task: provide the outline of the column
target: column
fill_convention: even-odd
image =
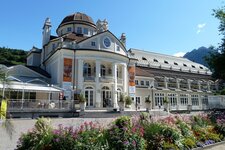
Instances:
[[[78,89],[82,91],[83,89],[84,78],[83,77],[83,62],[85,62],[81,59],[78,59],[78,74],[77,89]]]
[[[168,78],[166,77],[164,77],[164,83],[165,89],[168,89]]]
[[[118,64],[114,63],[112,65],[112,73],[114,81],[113,89],[112,94],[113,92],[113,108],[118,108],[117,97],[117,65]]]
[[[96,69],[95,73],[96,71],[95,79],[95,83],[96,91],[95,95],[96,97],[95,98],[96,102],[95,106],[98,108],[102,107],[101,106],[101,92],[99,80],[101,74],[100,73],[100,66],[101,62],[98,60],[96,60]]]
[[[188,90],[191,90],[191,81],[192,80],[188,79],[187,78]]]
[[[152,97],[151,95],[152,101],[152,109],[156,108],[155,107],[155,95],[153,87],[151,90],[152,90]]]
[[[123,82],[123,92],[126,93],[127,93],[128,85],[127,78],[128,80],[127,70],[127,66],[128,65],[124,64],[122,66],[122,74],[123,78],[122,76]]]
[[[177,102],[177,110],[179,110],[181,104],[180,101],[180,93],[178,93],[176,94]]]
[[[199,105],[199,109],[202,110],[203,108],[203,102],[202,101],[201,94],[198,94]]]
[[[177,89],[180,89],[180,79],[178,78],[176,78]]]
[[[210,81],[207,81],[207,87],[208,91],[211,91],[210,85]]]
[[[198,80],[198,90],[201,91],[201,81]]]

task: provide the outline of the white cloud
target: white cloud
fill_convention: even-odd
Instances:
[[[178,52],[172,55],[178,57],[182,57],[187,53],[183,52]]]
[[[198,24],[197,27],[197,32],[196,33],[198,34],[205,28],[206,24],[207,23],[201,23],[203,24]]]

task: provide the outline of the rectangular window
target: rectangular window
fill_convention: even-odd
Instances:
[[[136,96],[136,104],[139,105],[140,105],[141,101],[141,100],[140,96]]]
[[[176,106],[177,104],[177,94],[173,93],[169,93],[168,95],[168,99],[171,106]]]
[[[131,97],[132,101],[134,101],[134,97]]]
[[[83,33],[87,35],[88,35],[88,28],[84,28],[84,32]]]
[[[78,34],[82,34],[82,28],[81,27],[77,27],[77,32]]]
[[[91,46],[96,46],[94,41],[92,41],[91,44]]]
[[[150,85],[148,80],[147,82],[146,80],[146,86],[149,86]]]
[[[71,32],[72,30],[71,26],[70,28],[69,26],[67,29],[67,32]]]
[[[138,80],[135,80],[135,84],[138,85],[139,85],[139,84]]]
[[[191,95],[192,105],[195,106],[199,106],[199,100],[198,95]]]
[[[180,99],[181,105],[185,106],[188,105],[188,94],[180,94]]]
[[[144,81],[141,81],[141,85],[144,85]]]
[[[160,109],[163,104],[164,94],[165,93],[155,93],[155,106],[158,106]]]
[[[203,96],[202,97],[202,104],[207,105],[208,105],[208,97],[209,96],[205,95]]]

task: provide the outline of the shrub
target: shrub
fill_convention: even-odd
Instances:
[[[162,134],[163,126],[157,123],[146,123],[143,125],[144,129],[144,138],[147,142],[147,149],[157,149],[162,146],[164,140],[164,136]]]
[[[168,150],[166,149],[173,150],[179,150],[179,149],[175,144],[167,142],[164,142],[163,145],[163,149]]]
[[[86,99],[83,94],[79,94],[78,97],[79,102],[82,103],[86,102]]]
[[[108,139],[110,149],[128,149],[141,150],[145,149],[145,141],[142,136],[143,132],[143,130],[140,126],[140,128],[135,127],[131,122],[131,118],[126,116],[125,116],[118,118],[113,124],[113,125],[108,131],[107,139]]]
[[[182,143],[184,146],[184,147],[188,149],[192,149],[192,148],[196,147],[196,143],[195,142],[192,138],[187,137],[183,139]]]
[[[126,96],[125,101],[126,105],[131,105],[132,104],[132,100],[130,96]]]
[[[194,141],[194,136],[192,131],[190,127],[184,122],[180,120],[177,121],[177,125],[178,129],[182,132],[181,133],[184,137],[188,137],[193,139]]]
[[[53,137],[52,133],[51,135],[52,129],[50,125],[50,120],[43,118],[39,118],[35,124],[35,125],[34,129],[33,129],[26,134],[23,134],[19,139],[17,146],[17,150],[31,149],[33,150],[46,149],[50,148],[49,144],[50,144]]]
[[[209,140],[213,140],[213,141],[217,142],[221,141],[220,135],[218,134],[213,133],[209,133],[208,132],[207,137]]]
[[[124,94],[121,93],[120,96],[119,102],[125,102],[125,98]]]

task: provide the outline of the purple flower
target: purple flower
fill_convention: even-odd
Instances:
[[[133,146],[136,146],[136,141],[133,140],[132,143]]]
[[[128,141],[124,141],[123,143],[124,145],[128,145],[130,143]]]
[[[58,143],[60,140],[59,138],[56,138],[55,141],[56,142]]]

